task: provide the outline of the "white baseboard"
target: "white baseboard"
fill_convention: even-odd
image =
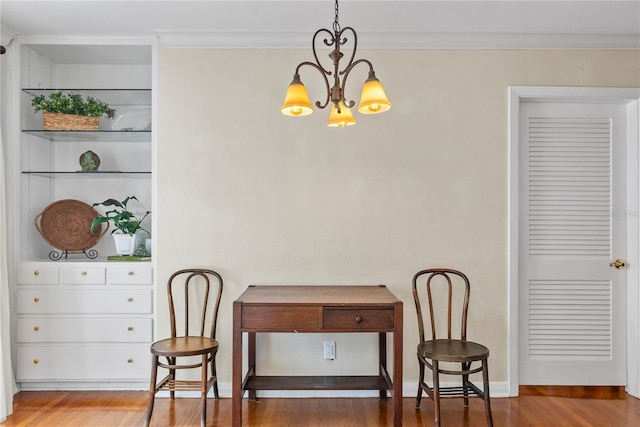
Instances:
[[[54,381],[56,382],[26,381],[20,382],[16,384],[19,391],[49,391],[53,390],[66,391],[92,391],[90,390],[101,391],[115,390],[122,391],[149,391],[149,383],[146,379],[145,381]]]

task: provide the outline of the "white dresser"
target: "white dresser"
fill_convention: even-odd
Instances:
[[[153,283],[151,263],[65,262],[58,263],[48,262],[28,262],[19,264],[17,270],[16,309],[16,330],[17,354],[16,379],[24,389],[81,388],[147,388],[150,369],[150,357],[149,346],[153,338]]]

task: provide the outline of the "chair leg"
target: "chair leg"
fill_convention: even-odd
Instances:
[[[464,406],[466,409],[469,405],[468,392],[469,388],[468,390],[469,375],[463,375],[462,378],[462,382],[464,401]],[[470,367],[470,363],[462,363],[462,370],[465,371],[469,369]]]
[[[211,374],[215,379],[213,384],[213,388],[214,394],[215,399],[219,399],[218,381],[217,376],[217,372],[215,360],[216,354],[212,354],[211,367]]]
[[[207,372],[208,358],[208,354],[202,354],[202,366],[201,389],[201,427],[206,427],[206,416],[207,394],[207,387],[208,377]]]
[[[144,426],[147,427],[149,426],[154,406],[156,390],[157,372],[158,360],[158,356],[152,355],[152,367],[150,383],[149,394],[149,399],[148,406],[146,414]]]
[[[424,383],[425,366],[419,359],[419,369],[418,388],[415,407],[417,409],[419,409],[423,392],[422,384]]]
[[[484,359],[482,362],[483,384],[484,386],[484,398],[487,423],[489,427],[493,427],[493,423],[490,402],[489,378],[488,369],[488,360]]]
[[[434,403],[435,423],[435,427],[440,427],[440,401],[439,378],[439,364],[437,360],[432,360],[433,382],[433,397]]]
[[[170,368],[169,373],[171,384],[175,384],[176,374],[176,373],[175,369],[171,369]],[[175,366],[176,360],[176,358],[167,358],[167,361],[170,366]],[[171,386],[170,393],[170,398],[171,400],[175,400],[175,388]]]

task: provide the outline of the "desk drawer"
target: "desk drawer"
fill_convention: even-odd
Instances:
[[[320,310],[318,306],[266,305],[253,304],[243,306],[242,311],[242,328],[245,329],[271,331],[291,332],[302,331],[316,331],[320,330]]]
[[[323,312],[323,329],[368,330],[392,330],[394,326],[394,310],[389,308],[356,308],[324,307]]]

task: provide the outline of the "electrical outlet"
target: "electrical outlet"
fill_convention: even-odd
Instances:
[[[324,344],[324,359],[327,360],[334,360],[336,355],[336,345],[335,341],[325,341]]]

